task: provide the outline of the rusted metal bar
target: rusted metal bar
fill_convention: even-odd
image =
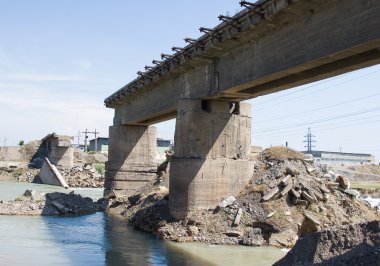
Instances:
[[[222,15],[218,16],[218,18],[219,20],[224,22],[236,29],[238,31],[242,30],[241,29],[241,22],[236,18],[225,16],[223,15]]]
[[[246,1],[240,1],[240,4],[243,8],[243,6],[249,9],[251,11],[249,12],[255,13],[263,17],[265,15],[265,11],[264,13],[263,10],[262,6],[257,4]]]

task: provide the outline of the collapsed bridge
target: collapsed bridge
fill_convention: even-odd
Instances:
[[[139,77],[116,92],[105,100],[105,106],[115,109],[114,123],[110,128],[109,160],[106,167],[105,195],[112,190],[124,194],[131,193],[155,177],[156,166],[155,155],[156,129],[150,125],[176,117],[175,152],[171,162],[170,181],[170,213],[177,218],[182,218],[192,209],[213,207],[225,196],[236,194],[252,175],[254,166],[250,160],[251,134],[251,112],[250,105],[241,101],[330,77],[380,63],[380,2],[376,0],[263,0],[255,3],[241,1],[244,10],[232,17],[220,16],[222,23],[214,28],[199,28],[205,34],[197,39],[186,38],[188,45],[183,48],[173,47],[174,55],[162,54],[162,61],[153,60],[154,66],[147,66],[145,72],[138,72]]]

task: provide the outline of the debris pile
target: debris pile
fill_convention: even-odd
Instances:
[[[57,192],[44,194],[38,194],[32,190],[26,190],[24,194],[13,201],[6,202],[0,201],[0,215],[81,215],[105,210],[108,206],[108,199],[101,199],[95,202],[89,197],[83,197],[80,195],[73,192],[67,193],[61,193]]]
[[[60,172],[65,179],[69,186],[69,187],[96,188],[102,188],[104,185],[104,173],[102,169],[99,174],[99,170],[96,170],[93,165],[89,164],[84,165],[76,166],[68,170],[60,170]]]
[[[354,191],[349,189],[349,181],[344,177],[333,179],[309,158],[300,153],[284,147],[273,147],[262,152],[258,157],[255,167],[255,172],[249,183],[236,195],[223,199],[219,205],[207,210],[198,210],[194,211],[181,221],[176,221],[170,216],[168,208],[168,189],[167,184],[168,174],[160,175],[159,182],[155,181],[128,198],[116,198],[111,205],[111,211],[123,214],[130,223],[138,229],[156,234],[160,238],[182,242],[187,241],[195,241],[216,244],[240,244],[253,246],[268,245],[283,247],[290,247],[294,245],[298,238],[309,232],[319,231],[332,226],[346,224],[354,224],[380,218],[379,214],[359,199]]]
[[[302,239],[298,240],[293,249],[283,258],[275,264],[275,266],[288,265],[312,265],[316,264],[321,265],[379,265],[380,259],[380,221],[374,221],[366,223],[353,225],[337,226],[323,231],[306,234]]]

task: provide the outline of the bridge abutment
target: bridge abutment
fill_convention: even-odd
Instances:
[[[243,185],[247,183],[253,173],[253,164],[250,160],[251,138],[251,109],[249,103],[232,103],[225,101],[213,100],[203,101],[199,99],[181,99],[178,104],[175,137],[175,152],[171,161],[169,203],[171,214],[178,219],[185,217],[191,210],[208,208],[213,207],[225,197],[237,194]]]
[[[110,139],[109,146],[108,162],[106,163],[105,184],[105,189],[104,194],[107,195],[112,191],[119,195],[128,195],[134,192],[148,182],[155,178],[157,167],[155,158],[156,156],[156,144],[157,128],[150,126],[139,126],[117,125],[110,127],[109,132]]]

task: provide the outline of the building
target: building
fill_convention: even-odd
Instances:
[[[158,161],[162,161],[166,160],[166,158],[165,151],[170,149],[174,146],[171,140],[166,140],[161,138],[157,138],[157,146],[156,157]],[[97,139],[97,152],[104,153],[108,153],[109,138],[106,138],[100,137],[98,138]],[[96,152],[95,151],[95,139],[91,139],[88,147],[88,151]]]
[[[95,139],[90,140],[89,146],[88,147],[88,151],[103,153],[108,153],[109,138],[99,137],[97,139],[97,149],[95,149]]]
[[[172,141],[170,140],[166,140],[161,138],[157,138],[157,144],[156,159],[158,162],[162,162],[166,160],[166,156],[165,152],[168,150],[172,149],[173,145]]]
[[[370,154],[352,153],[335,152],[323,151],[311,151],[311,153],[316,161],[324,164],[331,165],[350,165],[371,164],[375,164],[375,156]],[[303,151],[304,154],[308,153],[309,152]]]

